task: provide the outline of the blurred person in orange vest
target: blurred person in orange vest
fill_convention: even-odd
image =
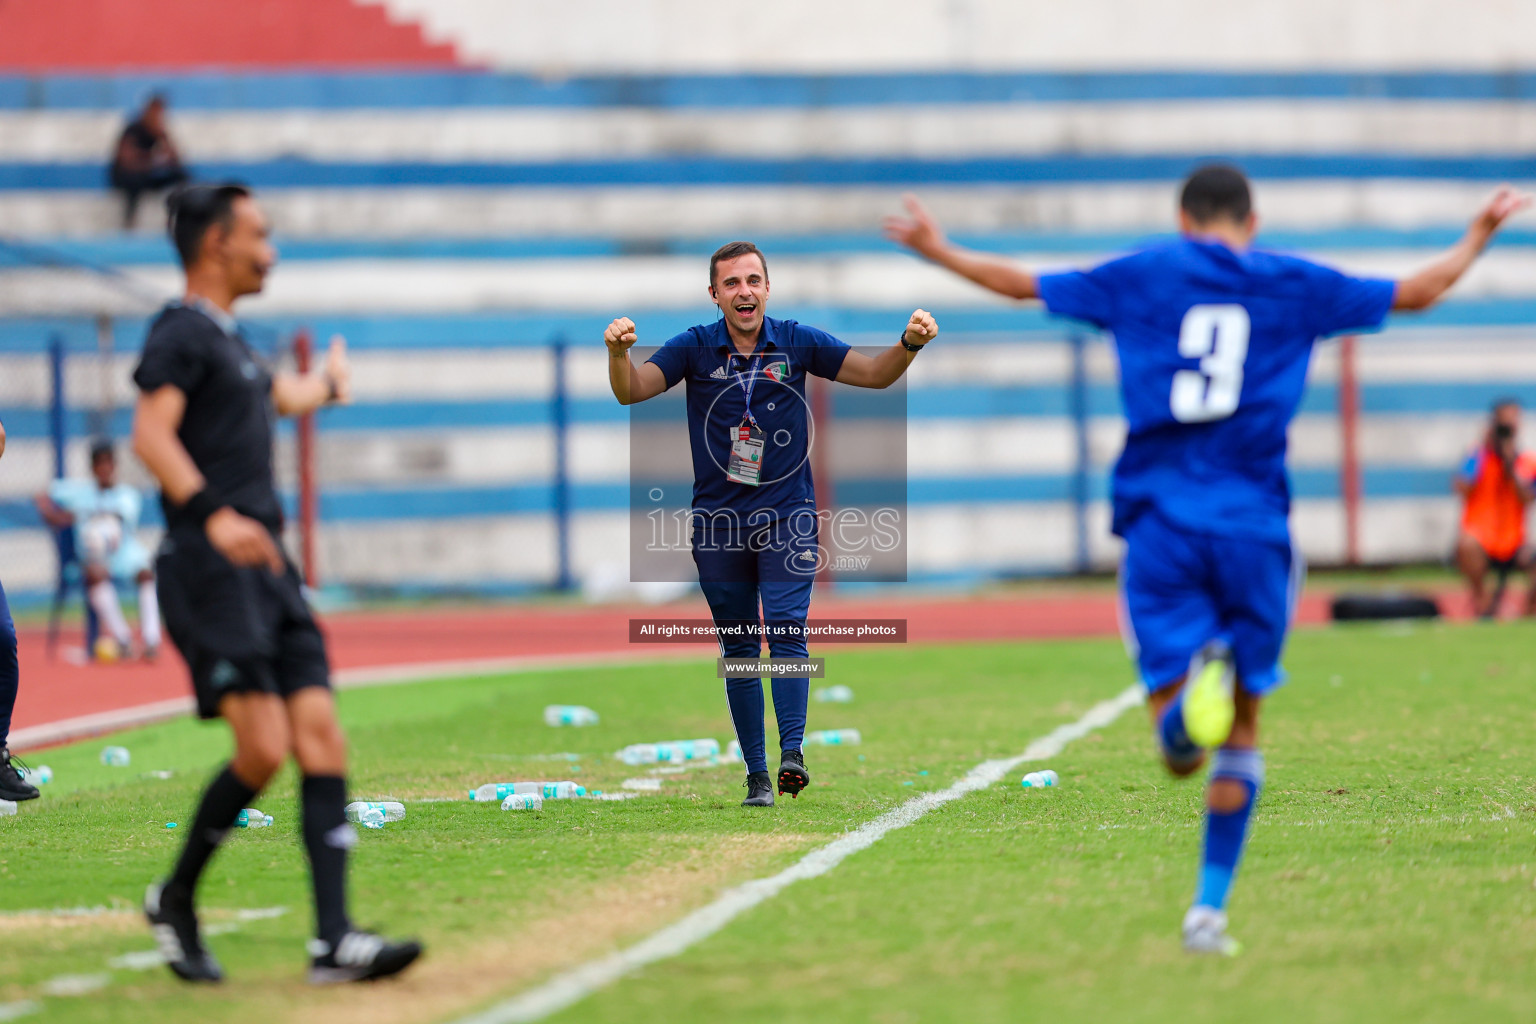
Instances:
[[[1536,496],[1536,455],[1521,452],[1517,446],[1521,407],[1516,399],[1503,399],[1494,404],[1482,444],[1468,458],[1453,484],[1463,499],[1463,515],[1457,550],[1457,564],[1469,585],[1474,613],[1487,619],[1495,618],[1509,572],[1517,570],[1530,576],[1534,565],[1531,552],[1525,547],[1525,509]],[[1532,576],[1524,613],[1536,615],[1536,576]],[[1498,573],[1498,584],[1490,594],[1486,582],[1490,569]]]

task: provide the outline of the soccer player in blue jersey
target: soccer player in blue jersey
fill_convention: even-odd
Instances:
[[[818,518],[809,458],[809,415],[804,393],[807,373],[868,389],[890,387],[938,331],[934,318],[920,308],[912,314],[897,343],[872,357],[813,327],[764,315],[770,289],[765,257],[754,243],[733,241],[711,256],[709,293],[722,318],[674,336],[638,367],[628,353],[638,336],[630,318],[615,319],[605,331],[611,388],[622,405],[646,401],[684,380],[693,468],[692,546],[702,588],[719,632],[722,658],[760,657],[759,609],[773,658],[807,658],[805,631],[817,561]],[[767,768],[761,678],[727,678],[728,705],[747,769],[745,806],[773,806],[774,794]],[[772,688],[781,752],[779,792],[796,796],[811,782],[801,749],[808,707],[809,679],[775,677]],[[786,387],[798,400],[784,401]]]
[[[916,198],[907,197],[909,216],[886,219],[887,236],[947,269],[1012,299],[1041,299],[1050,312],[1091,324],[1114,335],[1128,436],[1113,476],[1113,529],[1126,543],[1120,582],[1130,645],[1147,689],[1155,729],[1168,768],[1175,776],[1190,776],[1215,751],[1206,797],[1206,835],[1196,895],[1183,923],[1183,946],[1192,952],[1234,954],[1238,944],[1227,935],[1226,901],[1265,772],[1256,730],[1261,700],[1283,682],[1280,657],[1302,568],[1288,529],[1287,429],[1301,399],[1314,343],[1321,337],[1380,329],[1390,310],[1422,310],[1437,301],[1468,269],[1507,218],[1529,203],[1529,197],[1502,187],[1487,201],[1459,242],[1422,270],[1400,281],[1352,277],[1304,259],[1253,248],[1256,225],[1248,181],[1234,166],[1210,165],[1196,170],[1183,185],[1177,240],[1155,243],[1087,270],[1039,275],[1004,258],[968,251],[951,244]]]

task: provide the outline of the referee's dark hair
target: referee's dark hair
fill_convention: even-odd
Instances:
[[[228,229],[233,223],[233,205],[237,199],[251,197],[251,190],[242,184],[230,182],[219,184],[194,184],[176,190],[167,198],[168,222],[168,233],[179,255],[183,268],[189,268],[197,261],[203,240],[208,230],[215,225]]]
[[[1181,208],[1195,224],[1208,224],[1223,218],[1239,225],[1246,221],[1252,211],[1252,201],[1249,181],[1240,169],[1230,164],[1213,163],[1199,167],[1184,181],[1180,202]]]
[[[765,257],[761,251],[754,243],[747,241],[733,241],[722,246],[713,253],[710,262],[710,286],[714,286],[716,274],[716,268],[719,262],[730,260],[749,254],[755,254],[761,262],[765,279],[769,276]]]

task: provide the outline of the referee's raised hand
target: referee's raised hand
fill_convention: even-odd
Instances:
[[[210,515],[205,524],[206,535],[215,549],[234,565],[248,567],[266,567],[276,575],[282,575],[286,568],[284,560],[270,534],[262,524],[225,506]]]
[[[626,317],[621,317],[611,322],[604,332],[604,340],[611,355],[620,356],[637,342],[636,326],[632,320]]]
[[[938,336],[938,328],[934,318],[927,310],[917,309],[912,315],[905,329],[904,336],[908,343],[912,345],[924,345]]]

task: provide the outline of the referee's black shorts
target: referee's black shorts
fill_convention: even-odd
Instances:
[[[285,572],[278,576],[266,568],[237,567],[215,550],[202,530],[178,530],[164,538],[157,560],[157,588],[166,630],[189,666],[200,718],[218,718],[221,699],[231,693],[267,692],[285,698],[306,687],[330,687],[330,670],[323,637],[302,592],[300,576],[285,558]]]

